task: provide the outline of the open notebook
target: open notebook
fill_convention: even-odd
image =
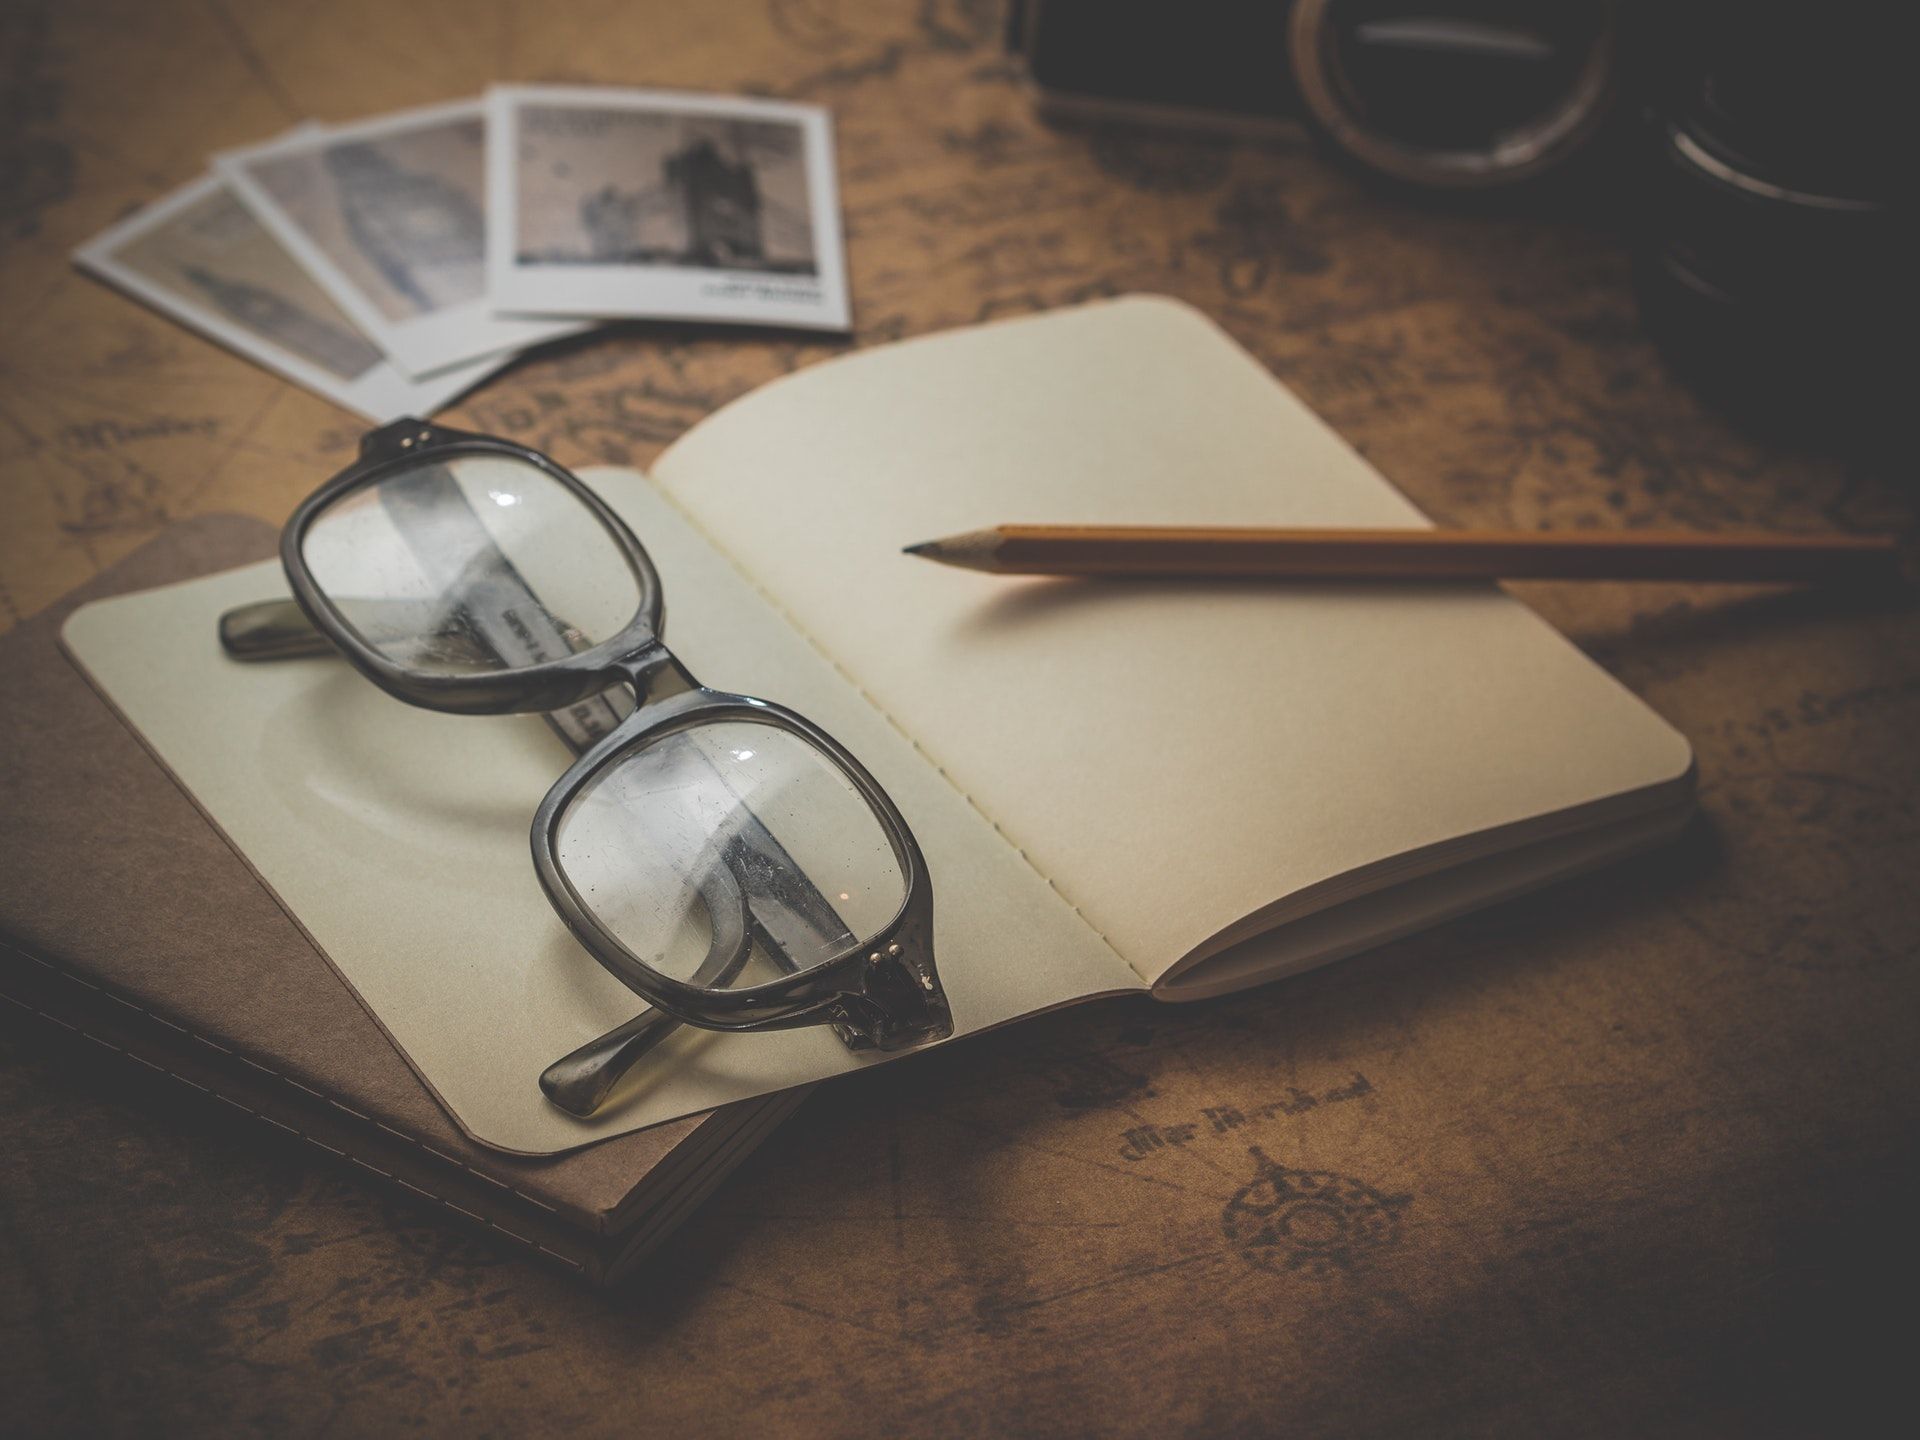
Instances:
[[[1215,995],[1326,961],[1658,842],[1682,826],[1692,804],[1692,758],[1685,740],[1522,605],[1494,587],[1003,580],[905,558],[903,544],[1001,521],[1386,526],[1425,523],[1400,494],[1203,316],[1163,299],[1133,298],[910,341],[813,367],[731,404],[662,454],[652,474],[585,472],[649,548],[665,584],[668,642],[706,684],[780,700],[819,723],[862,759],[897,802],[925,851],[934,888],[936,955],[960,1036],[1047,1008],[1123,991],[1181,999]],[[225,607],[285,592],[277,568],[261,566],[85,607],[66,626],[67,647],[277,893],[469,1135],[497,1147],[537,1154],[898,1057],[850,1054],[824,1029],[732,1037],[682,1030],[587,1123],[547,1106],[535,1079],[548,1062],[635,1012],[639,1003],[574,945],[542,896],[526,853],[532,810],[569,758],[540,719],[448,717],[402,706],[334,660],[242,667],[220,655],[213,626]]]

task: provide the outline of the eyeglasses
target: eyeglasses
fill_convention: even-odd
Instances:
[[[894,1050],[951,1035],[952,1017],[932,959],[932,891],[919,847],[891,799],[854,757],[807,719],[772,702],[702,687],[663,645],[661,581],[642,544],[592,490],[555,462],[525,446],[406,419],[367,434],[358,460],[301,503],[282,532],[281,557],[295,600],[244,607],[221,617],[221,642],[234,657],[257,661],[336,650],[384,691],[415,705],[458,714],[542,713],[578,757],[537,807],[530,834],[536,874],[560,919],[599,963],[653,1008],[548,1066],[539,1084],[556,1106],[583,1117],[598,1111],[622,1075],[681,1023],[716,1031],[760,1031],[829,1024],[850,1048]]]

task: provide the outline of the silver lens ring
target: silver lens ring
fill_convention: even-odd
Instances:
[[[1498,137],[1490,147],[1470,149],[1424,149],[1370,129],[1352,114],[1342,100],[1338,57],[1332,49],[1332,13],[1338,0],[1296,0],[1290,22],[1291,62],[1304,105],[1332,142],[1358,162],[1395,179],[1432,188],[1460,189],[1489,188],[1522,181],[1549,169],[1581,145],[1598,128],[1608,112],[1615,85],[1616,20],[1612,7],[1572,86],[1555,106]]]

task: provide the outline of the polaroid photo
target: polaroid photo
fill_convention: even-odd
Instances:
[[[482,102],[475,100],[425,107],[343,126],[301,128],[264,144],[215,156],[214,167],[251,211],[349,317],[407,373],[419,378],[471,359],[523,348],[587,328],[580,320],[508,318],[493,315],[485,296],[486,204],[486,127]]]
[[[406,415],[429,416],[502,364],[504,357],[472,362],[417,381],[404,374],[337,308],[216,175],[192,183],[111,228],[74,253],[75,264],[248,359],[380,424]]]
[[[488,290],[498,312],[671,318],[845,330],[851,326],[829,113],[815,105],[615,88],[497,87],[488,95]]]

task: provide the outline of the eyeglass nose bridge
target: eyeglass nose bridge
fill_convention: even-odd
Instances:
[[[649,633],[611,659],[606,666],[606,677],[631,688],[636,708],[662,695],[700,689],[699,683],[671,651],[657,633]],[[662,684],[666,679],[675,682],[669,687]]]

